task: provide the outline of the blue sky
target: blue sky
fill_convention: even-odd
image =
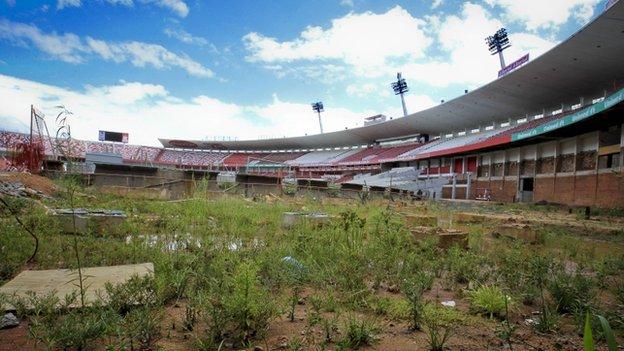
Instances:
[[[409,112],[416,112],[493,80],[498,69],[498,59],[488,54],[483,38],[502,26],[508,29],[512,47],[505,52],[508,63],[528,52],[533,59],[566,38],[601,12],[604,7],[603,0],[487,0],[467,2],[445,0],[380,1],[352,0],[287,1],[112,0],[72,0],[38,1],[0,0],[0,122],[0,129],[22,129],[28,122],[29,105],[33,104],[48,116],[48,124],[53,124],[54,106],[62,104],[74,113],[71,120],[73,135],[79,138],[96,139],[98,129],[129,132],[132,143],[157,145],[157,137],[194,139],[279,137],[317,133],[319,125],[308,103],[319,100],[325,103],[324,125],[326,131],[361,125],[364,117],[380,113],[397,118],[402,114],[399,99],[393,95],[389,85],[398,71],[403,72],[410,88],[407,100]]]

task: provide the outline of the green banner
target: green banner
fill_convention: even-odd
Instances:
[[[607,97],[602,101],[582,109],[578,112],[566,116],[560,119],[553,121],[544,124],[528,130],[512,134],[511,141],[515,141],[535,136],[555,130],[572,124],[588,118],[594,115],[602,112],[623,101],[624,99],[624,89],[622,89],[617,92]]]

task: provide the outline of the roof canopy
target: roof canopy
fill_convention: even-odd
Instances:
[[[524,66],[471,92],[439,105],[404,117],[362,127],[316,135],[270,139],[214,142],[202,141],[159,139],[165,147],[235,150],[276,150],[309,149],[363,145],[372,144],[377,141],[424,133],[435,135],[484,126],[497,122],[540,114],[544,111],[554,110],[579,103],[580,98],[590,99],[604,95],[605,91],[612,90],[624,80],[624,1],[618,1],[594,20],[562,43]]]

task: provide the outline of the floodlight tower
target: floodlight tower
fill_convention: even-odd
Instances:
[[[499,56],[501,68],[502,70],[505,66],[505,61],[503,55],[503,51],[511,46],[507,33],[505,28],[500,28],[497,32],[490,36],[485,39],[489,49],[492,55],[496,54],[500,55]]]
[[[405,117],[407,114],[407,110],[404,98],[404,93],[408,92],[409,90],[405,80],[402,76],[400,72],[398,73],[397,74],[397,81],[392,83],[391,84],[392,87],[395,93],[395,95],[400,95],[401,97],[402,106]]]
[[[311,105],[314,111],[317,112],[318,116],[319,123],[320,129],[320,133],[323,134],[323,129],[321,117],[321,112],[325,111],[324,110],[324,107],[322,102],[319,101],[319,102],[312,103]]]

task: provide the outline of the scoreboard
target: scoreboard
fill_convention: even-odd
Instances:
[[[128,143],[128,133],[113,132],[109,131],[104,131],[100,130],[98,140],[101,141],[108,141],[115,142]]]

